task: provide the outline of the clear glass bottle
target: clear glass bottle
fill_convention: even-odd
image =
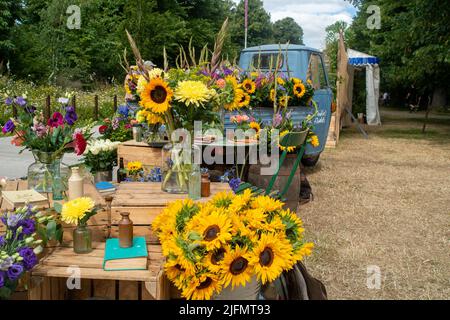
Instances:
[[[73,231],[73,248],[75,253],[80,254],[88,253],[92,251],[92,231],[88,228],[86,224],[82,224],[84,225],[78,225]]]
[[[32,153],[36,161],[28,167],[28,173],[27,177],[29,189],[34,189],[39,192],[44,193],[52,193],[55,186],[57,196],[60,197],[61,193],[65,190],[64,184],[61,177],[61,165],[62,155],[56,155],[50,152],[44,152],[37,150],[33,150]],[[61,200],[60,198],[55,200]]]
[[[200,165],[196,164],[192,164],[192,171],[189,177],[189,198],[193,200],[199,200],[201,197],[201,178]]]
[[[191,172],[191,164],[190,151],[169,143],[162,148],[162,190],[169,193],[178,194],[187,194],[188,190],[189,176]]]
[[[133,133],[133,140],[136,142],[142,142],[143,130],[142,126],[139,124],[135,124],[132,129]]]

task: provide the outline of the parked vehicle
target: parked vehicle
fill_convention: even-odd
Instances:
[[[331,117],[331,109],[333,98],[333,94],[329,84],[328,76],[326,70],[323,55],[319,50],[299,45],[281,45],[283,64],[280,71],[289,76],[299,78],[305,81],[309,78],[313,81],[315,92],[314,99],[317,103],[319,108],[319,114],[314,120],[314,131],[319,138],[320,143],[320,147],[307,146],[303,160],[304,164],[308,166],[315,165],[326,144]],[[241,52],[239,65],[242,70],[249,71],[252,66],[257,66],[259,61],[259,69],[269,72],[270,64],[270,60],[275,61],[280,51],[280,45],[263,45],[256,47],[252,47],[245,49]],[[313,108],[302,106],[300,107],[290,107],[294,123],[300,124],[305,117],[313,112]],[[274,111],[270,108],[256,108],[254,113],[264,121],[271,121]],[[229,114],[226,118],[226,124],[229,125]]]

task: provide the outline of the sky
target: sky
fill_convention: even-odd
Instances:
[[[263,0],[265,9],[270,13],[273,22],[287,17],[291,17],[303,28],[304,34],[304,41],[305,45],[315,48],[322,49],[325,47],[325,28],[337,21],[342,20],[350,24],[356,13],[356,9],[348,2],[343,0]],[[237,3],[241,0],[232,0]]]

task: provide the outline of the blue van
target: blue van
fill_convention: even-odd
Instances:
[[[306,82],[307,76],[312,80],[315,91],[314,99],[317,103],[319,108],[319,114],[314,120],[314,131],[318,136],[320,143],[320,147],[314,147],[309,144],[306,149],[304,159],[304,165],[315,165],[326,145],[331,116],[331,108],[333,100],[333,94],[329,84],[328,76],[326,70],[323,54],[319,50],[299,45],[281,45],[281,51],[283,58],[283,64],[280,71],[289,76],[299,78]],[[280,45],[264,45],[245,49],[241,52],[239,64],[240,68],[246,71],[250,71],[252,67],[257,67],[259,62],[259,69],[263,71],[269,72],[271,60],[275,62],[280,50]],[[313,107],[289,107],[292,111],[292,117],[295,124],[300,124],[305,117],[313,112]],[[274,112],[269,108],[260,108],[254,113],[264,121],[271,121]]]

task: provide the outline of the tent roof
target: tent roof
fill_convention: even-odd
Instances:
[[[348,55],[349,61],[348,61],[350,65],[359,66],[371,65],[375,65],[379,64],[379,58],[351,49],[347,50]]]

